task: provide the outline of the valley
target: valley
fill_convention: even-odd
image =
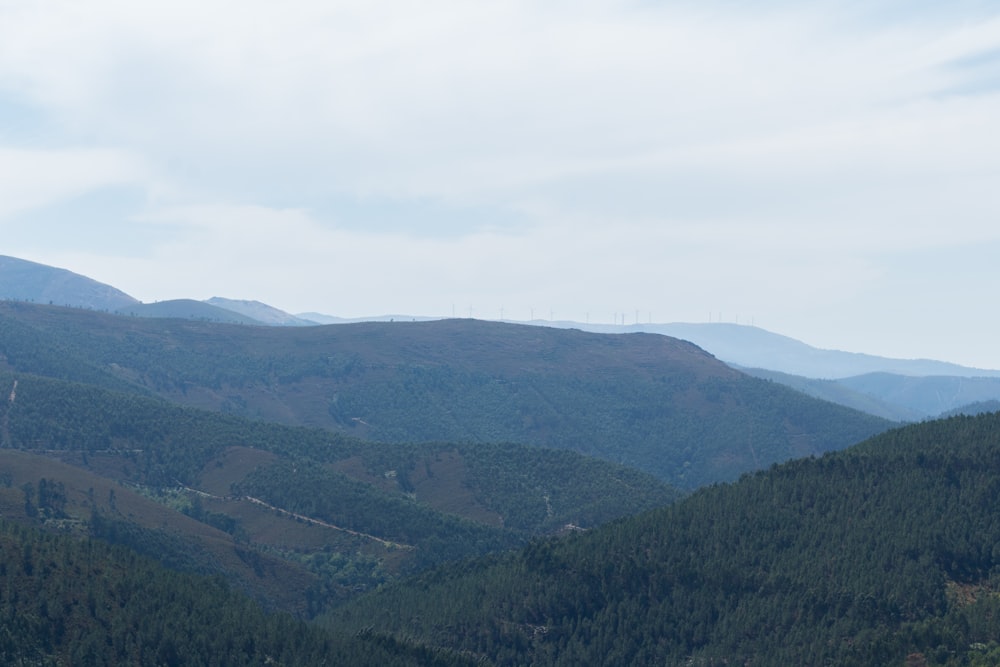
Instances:
[[[117,624],[158,633],[156,643],[104,638],[108,618],[86,603],[92,591],[64,599],[37,577],[73,571],[78,545],[100,544],[99,566],[117,578],[143,572],[144,584],[192,591],[184,605],[233,609],[261,638],[236,665],[288,650],[288,664],[319,664],[337,654],[352,664],[824,664],[982,664],[996,653],[992,516],[999,428],[989,404],[992,378],[910,378],[888,375],[820,381],[732,367],[689,342],[654,333],[606,333],[471,320],[273,326],[236,318],[173,316],[182,302],[164,304],[142,316],[19,301],[0,302],[0,393],[3,397],[0,457],[0,533],[9,548],[18,586],[60,606],[29,607],[20,595],[0,595],[6,613],[28,614],[19,641],[0,644],[0,655],[75,663],[87,654],[115,664],[129,654],[169,663],[172,656],[212,654],[213,640],[193,630],[151,629],[140,608],[123,602]],[[898,397],[944,391],[988,413],[898,427],[923,413],[901,409]],[[282,321],[280,315],[250,302],[238,307]],[[279,650],[278,626],[300,638]],[[219,299],[192,312],[234,305]],[[33,553],[53,555],[39,567]],[[51,633],[69,622],[78,631]]]

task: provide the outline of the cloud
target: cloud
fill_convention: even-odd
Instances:
[[[345,315],[379,312],[476,312],[605,314],[637,308],[677,319],[703,318],[709,310],[766,314],[869,313],[894,290],[919,280],[919,258],[998,243],[1000,147],[996,44],[1000,42],[1000,14],[975,1],[937,4],[882,0],[870,3],[555,1],[342,1],[136,3],[117,0],[24,2],[0,1],[0,104],[10,117],[34,115],[22,134],[0,131],[0,225],[37,229],[37,240],[8,237],[8,246],[113,283],[143,299],[219,295],[262,299],[291,310],[323,309]],[[79,201],[91,201],[87,220],[102,232],[114,224],[136,243],[97,248],[99,235],[75,249],[43,249],[59,215]],[[93,194],[117,188],[132,193],[104,224]],[[947,289],[993,280],[986,266]]]
[[[105,149],[40,150],[0,148],[0,226],[5,225],[4,219],[20,212],[47,205],[91,191],[107,187],[143,182],[148,173],[143,161],[124,151]]]
[[[778,134],[815,132],[846,118],[858,122],[950,86],[958,76],[942,64],[976,51],[997,35],[998,24],[991,21],[974,30],[961,25],[845,26],[836,12],[784,7],[752,14],[728,11],[713,3],[644,8],[617,2],[539,5],[525,2],[337,3],[158,3],[149,7],[107,0],[84,8],[68,1],[24,6],[0,27],[4,81],[56,115],[72,136],[93,135],[139,149],[168,165],[177,164],[175,177],[193,187],[206,178],[242,197],[266,184],[289,199],[314,197],[324,189],[363,196],[434,197],[466,203],[481,198],[502,203],[516,199],[520,190],[666,154],[689,155],[727,145],[767,147],[766,139]],[[276,170],[297,184],[273,184]]]

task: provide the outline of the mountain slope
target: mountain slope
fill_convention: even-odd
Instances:
[[[846,447],[889,426],[886,421],[813,399],[781,386],[746,376],[689,343],[651,333],[620,336],[469,320],[381,323],[292,328],[232,326],[193,321],[81,316],[69,309],[0,305],[0,316],[41,332],[69,355],[88,359],[95,369],[113,370],[117,377],[175,402],[293,424],[324,427],[380,441],[511,442],[573,450],[649,472],[675,486],[690,489],[795,457]],[[9,366],[25,372],[37,372],[32,361],[8,357]]]
[[[312,326],[318,323],[291,315],[278,309],[258,301],[229,299],[220,297],[212,297],[204,302],[248,317],[262,324],[277,326]]]
[[[777,382],[814,397],[897,422],[907,422],[918,421],[937,414],[928,413],[921,409],[910,401],[895,401],[890,397],[883,395],[879,392],[867,393],[862,389],[854,389],[848,386],[852,378],[840,380],[823,380],[790,375],[771,370],[740,368],[744,372],[755,377]],[[904,376],[893,376],[902,380]],[[933,378],[939,380],[945,378]]]
[[[995,664],[1000,654],[1000,597],[996,594],[1000,560],[1000,413],[920,424],[889,432],[847,451],[796,461],[724,486],[708,488],[673,506],[564,539],[539,542],[512,556],[434,572],[357,601],[330,617],[343,627],[364,625],[371,633],[406,636],[465,651],[495,665],[644,664],[741,664],[932,665]]]
[[[66,270],[7,256],[0,256],[0,299],[29,301],[105,311],[113,311],[139,303],[136,299],[112,287]]]
[[[164,401],[32,376],[0,374],[0,388],[6,400],[0,405],[0,467],[16,490],[2,514],[33,516],[23,508],[44,503],[20,492],[27,485],[61,484],[65,490],[61,512],[83,529],[195,571],[222,574],[271,605],[305,614],[399,575],[448,560],[513,547],[536,535],[555,533],[569,525],[587,527],[674,501],[680,494],[646,474],[572,453],[513,445],[426,444],[419,446],[368,443],[324,431],[288,427],[170,405]],[[123,484],[145,496],[118,487]]]
[[[0,513],[4,517],[60,530],[76,536],[91,536],[127,546],[176,570],[220,577],[252,597],[267,601],[270,607],[302,613],[306,610],[305,596],[319,581],[318,577],[299,567],[267,553],[254,553],[246,542],[240,543],[230,534],[153,500],[109,477],[44,456],[10,449],[0,449],[0,474],[6,488],[0,489]]]
[[[929,376],[908,376],[886,373],[875,373],[832,380],[819,380],[759,369],[740,369],[753,376],[775,381],[816,397],[895,421],[913,421],[947,415],[952,412],[959,413],[963,407],[976,403],[985,403],[1000,400],[1000,378],[990,377]]]
[[[903,406],[925,417],[932,417],[972,403],[1000,399],[1000,377],[909,377],[885,373],[873,373],[837,380],[838,384],[851,390],[871,396],[885,402]]]
[[[134,304],[116,311],[121,314],[135,317],[189,319],[212,322],[246,324],[262,326],[264,324],[253,318],[223,307],[200,301],[189,299],[177,299],[145,304]]]
[[[269,614],[216,579],[176,573],[132,552],[94,540],[81,540],[27,528],[0,520],[0,568],[5,586],[0,601],[0,662],[9,665],[220,665],[320,665],[341,664],[398,667],[471,665],[470,659],[432,651],[420,646],[320,631],[286,615]]]
[[[834,379],[879,372],[910,376],[1000,377],[1000,370],[970,368],[946,362],[922,359],[895,359],[866,354],[816,348],[795,339],[752,326],[727,323],[687,323],[616,325],[585,324],[570,322],[546,323],[549,326],[561,326],[605,333],[649,332],[670,336],[693,342],[723,361],[742,367],[766,369],[809,378]]]

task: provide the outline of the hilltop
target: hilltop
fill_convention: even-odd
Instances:
[[[723,322],[615,325],[536,320],[525,324],[611,334],[654,333],[693,342],[734,368],[778,382],[809,395],[895,421],[914,421],[948,413],[980,401],[1000,400],[1000,371],[967,367],[940,361],[921,359],[898,359],[816,348],[794,339],[751,326]],[[307,326],[369,322],[434,322],[443,318],[391,315],[362,318],[342,318],[313,312],[294,315],[256,300],[213,297],[204,301],[177,299],[143,304],[116,289],[67,271],[6,257],[6,266],[0,261],[0,286],[7,282],[7,293],[0,289],[0,298],[113,312],[131,316],[180,319],[264,326]]]
[[[0,327],[9,331],[1,343],[10,369],[150,393],[181,404],[289,424],[319,427],[378,441],[508,442],[571,450],[642,470],[683,489],[736,478],[742,473],[791,458],[842,448],[889,427],[889,422],[819,400],[736,371],[690,343],[653,334],[611,335],[471,320],[420,322],[379,322],[317,327],[259,327],[186,320],[132,318],[26,304],[0,304]]]
[[[64,269],[57,268],[8,256],[0,256],[0,299],[5,299],[86,308],[111,312],[140,303],[136,299],[115,288]]]
[[[791,375],[820,379],[839,379],[873,373],[884,373],[907,376],[1000,377],[999,370],[972,368],[942,361],[923,359],[898,359],[867,354],[817,348],[790,337],[768,331],[756,326],[717,322],[709,323],[684,323],[616,325],[584,324],[573,322],[544,322],[543,325],[575,328],[604,333],[622,333],[637,332],[656,333],[690,341],[711,352],[721,360],[738,367],[765,369]]]

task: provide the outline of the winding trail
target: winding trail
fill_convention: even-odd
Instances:
[[[339,531],[378,542],[387,547],[407,550],[414,549],[414,546],[394,542],[365,533],[356,531],[325,522],[320,520],[296,513],[277,507],[257,498],[249,496],[244,496],[244,499],[256,504],[284,515],[316,525]]]
[[[312,524],[377,542],[389,548],[408,550],[416,549],[414,546],[395,542],[369,534],[349,529],[275,506],[261,499],[250,496],[245,496],[238,498],[216,496],[207,492],[183,485],[179,486],[184,490],[204,497],[222,501],[244,500],[286,516]]]

